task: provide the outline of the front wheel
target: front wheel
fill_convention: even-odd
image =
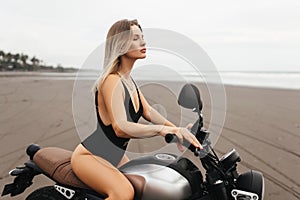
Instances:
[[[59,193],[55,190],[54,186],[45,186],[47,187],[40,188],[34,191],[28,196],[27,196],[26,200],[64,200],[65,198]]]
[[[251,170],[251,171],[244,173],[239,176],[237,180],[237,189],[253,193],[257,194],[259,200],[263,200],[264,196],[264,179],[262,173],[258,172],[254,170]]]

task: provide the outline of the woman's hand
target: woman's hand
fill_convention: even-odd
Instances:
[[[190,143],[197,148],[203,149],[202,145],[200,143],[194,135],[186,128],[180,127],[178,133],[177,131],[176,135],[178,138],[180,142],[181,143],[177,143],[178,149],[181,151],[185,150],[184,149],[182,145],[183,141],[183,139],[187,140]]]
[[[188,126],[184,127],[187,128],[188,130],[192,130],[190,129],[194,126],[192,125],[194,124],[190,123],[186,125]]]
[[[197,148],[203,149],[202,145],[200,143],[197,139],[187,128],[179,127],[171,127],[165,126],[160,133],[164,138],[167,133],[175,134],[176,135],[179,141],[179,143],[177,143],[178,148],[180,151],[184,151],[184,149],[182,145],[184,139],[186,140]]]

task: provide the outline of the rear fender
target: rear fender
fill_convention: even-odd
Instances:
[[[22,167],[17,167],[9,172],[9,173],[11,176],[15,176],[13,183],[5,185],[1,196],[4,196],[10,194],[10,196],[15,196],[24,192],[26,188],[27,188],[32,185],[32,181],[34,177],[35,176],[43,172],[42,171],[32,160],[28,160]]]

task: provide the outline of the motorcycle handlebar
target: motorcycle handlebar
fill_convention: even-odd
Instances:
[[[182,144],[184,146],[193,152],[194,152],[195,156],[199,156],[200,154],[200,149],[195,147],[196,146],[194,146],[189,142],[186,140],[184,140]],[[167,135],[166,133],[165,139],[166,143],[180,143],[179,139],[178,138],[175,134],[169,133]]]
[[[165,140],[168,144],[169,143],[178,143],[179,141],[175,134],[168,133],[167,135],[166,133]]]

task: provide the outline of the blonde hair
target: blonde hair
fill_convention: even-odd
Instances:
[[[120,66],[120,57],[128,52],[128,51],[130,47],[133,36],[133,34],[131,30],[131,26],[135,25],[139,27],[141,31],[142,29],[140,25],[139,25],[137,20],[136,19],[132,20],[125,19],[117,21],[113,24],[109,30],[106,38],[105,47],[105,54],[104,61],[103,70],[101,75],[95,83],[92,90],[94,92],[98,89],[99,91],[98,87],[102,84],[109,74],[116,73]]]

